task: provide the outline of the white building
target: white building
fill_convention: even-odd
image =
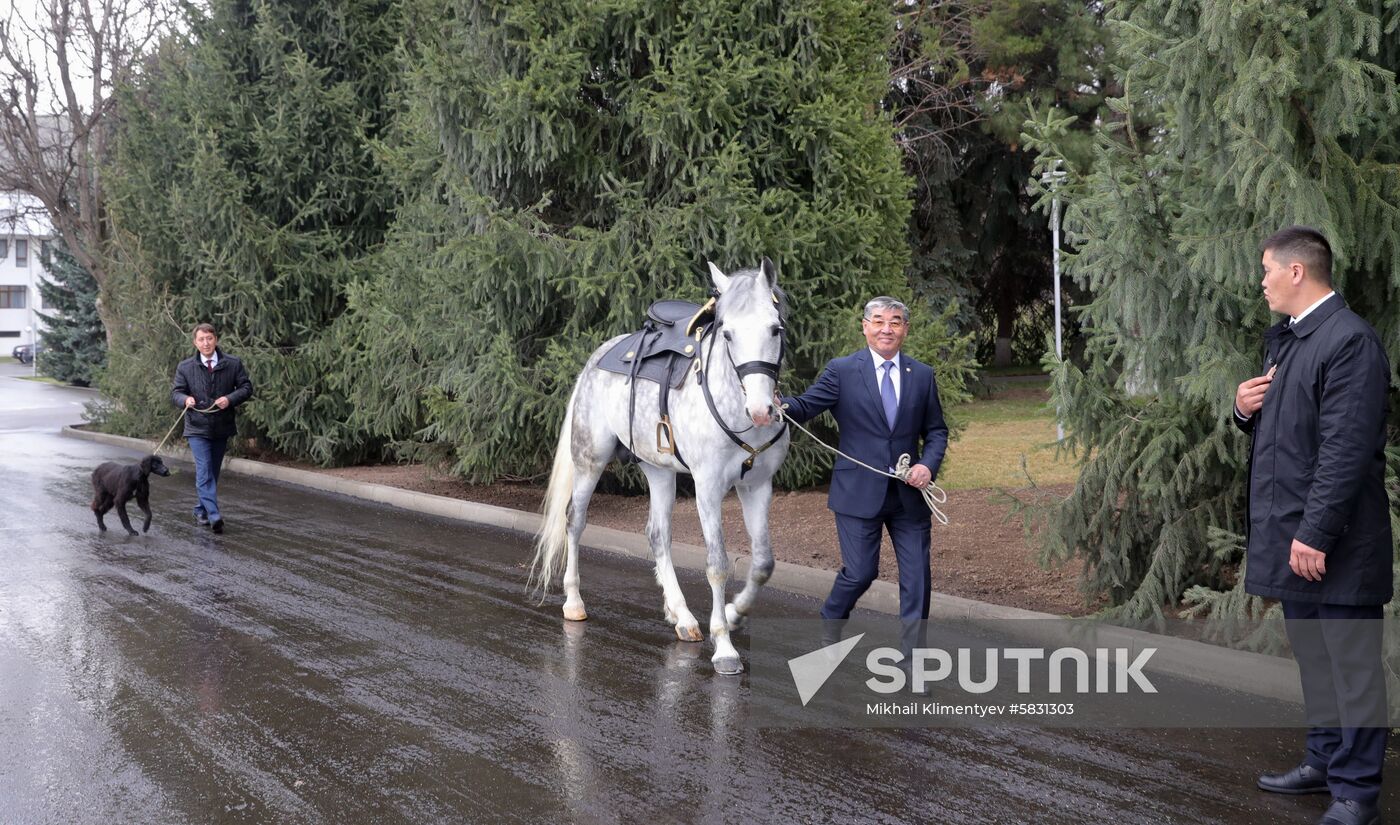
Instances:
[[[37,311],[44,309],[38,285],[47,272],[50,245],[54,240],[54,234],[47,217],[37,202],[22,196],[11,194],[0,197],[0,356],[9,356],[14,347],[32,342],[36,336],[42,337],[44,323]]]

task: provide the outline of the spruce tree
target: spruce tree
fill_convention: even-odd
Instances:
[[[245,433],[262,435],[283,452],[323,462],[360,458],[376,447],[345,427],[355,403],[354,388],[333,387],[329,379],[339,368],[338,353],[326,344],[327,330],[344,309],[346,289],[383,239],[393,215],[393,191],[375,150],[394,114],[400,18],[391,0],[318,0],[311,2],[215,0],[206,7],[187,5],[187,34],[171,39],[122,95],[116,159],[108,175],[115,239],[117,273],[107,295],[117,320],[106,392],[116,401],[110,425],[128,432],[158,433],[168,427],[170,375],[179,359],[191,353],[190,329],[206,320],[218,326],[224,347],[244,358],[256,386],[256,399],[239,418]]]
[[[42,338],[44,349],[38,361],[38,369],[44,374],[59,380],[86,387],[94,383],[106,360],[107,350],[106,337],[98,308],[99,289],[96,281],[59,242],[48,246],[47,279],[40,279],[39,286],[44,311],[38,313],[47,326]]]
[[[1067,419],[1068,443],[1085,461],[1071,497],[1050,509],[1047,554],[1084,560],[1091,591],[1109,595],[1122,616],[1156,617],[1184,595],[1197,611],[1235,620],[1266,608],[1241,592],[1248,441],[1229,422],[1237,383],[1260,372],[1263,330],[1273,321],[1261,296],[1258,242],[1282,226],[1305,223],[1322,229],[1336,248],[1335,284],[1351,306],[1374,325],[1387,345],[1393,369],[1400,358],[1400,133],[1400,31],[1400,6],[1378,0],[1252,3],[1125,0],[1109,6],[1124,94],[1109,103],[1115,115],[1098,138],[1091,172],[1070,163],[1066,188],[1067,272],[1095,295],[1082,309],[1087,361],[1055,365],[1054,397]],[[1053,157],[1062,121],[1044,113],[1030,126],[1034,147]],[[1391,472],[1392,504],[1399,504]]]
[[[349,356],[342,381],[370,372],[351,422],[370,434],[448,453],[455,471],[476,479],[535,474],[546,468],[575,376],[595,346],[639,325],[649,301],[669,297],[705,300],[707,259],[730,271],[771,255],[791,303],[786,388],[803,388],[829,358],[857,347],[863,301],[881,293],[906,297],[908,187],[887,115],[881,110],[892,21],[888,8],[856,0],[789,3],[705,0],[660,4],[648,2],[409,0],[406,8],[413,103],[400,121],[404,142],[395,155],[404,204],[379,266],[351,290],[350,311],[338,326]],[[947,335],[943,306],[915,306],[917,354],[939,366],[949,398],[957,398],[968,357]],[[807,483],[822,477],[827,460],[800,439],[783,478]]]

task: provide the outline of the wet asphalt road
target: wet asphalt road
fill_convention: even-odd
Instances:
[[[521,594],[526,540],[284,486],[226,475],[220,490],[230,531],[217,538],[191,522],[192,472],[152,480],[155,521],[149,535],[98,534],[88,507],[90,470],[103,460],[131,460],[135,454],[54,435],[59,423],[76,420],[87,394],[13,380],[0,365],[0,823],[858,822],[1035,823],[1310,823],[1324,810],[1325,797],[1278,798],[1252,790],[1256,771],[1295,762],[1302,734],[1289,730],[785,730],[760,728],[748,714],[749,678],[718,678],[710,672],[708,646],[680,643],[659,616],[660,596],[647,565],[604,553],[585,553],[582,568],[590,621],[565,624],[555,601],[539,608]],[[811,616],[814,602],[768,591],[756,618]],[[703,604],[703,578],[681,574],[692,604]]]

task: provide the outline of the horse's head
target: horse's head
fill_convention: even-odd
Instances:
[[[774,420],[774,397],[778,372],[783,352],[784,335],[783,318],[783,294],[777,285],[776,266],[765,256],[758,269],[743,269],[728,276],[713,263],[708,264],[718,298],[716,305],[716,328],[722,335],[717,345],[726,349],[728,358],[739,377],[746,399],[746,411],[756,426],[766,426]]]

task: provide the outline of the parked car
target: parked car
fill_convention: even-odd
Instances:
[[[14,348],[13,355],[21,364],[32,364],[35,354],[42,354],[45,346],[41,343],[37,345],[25,344]]]

